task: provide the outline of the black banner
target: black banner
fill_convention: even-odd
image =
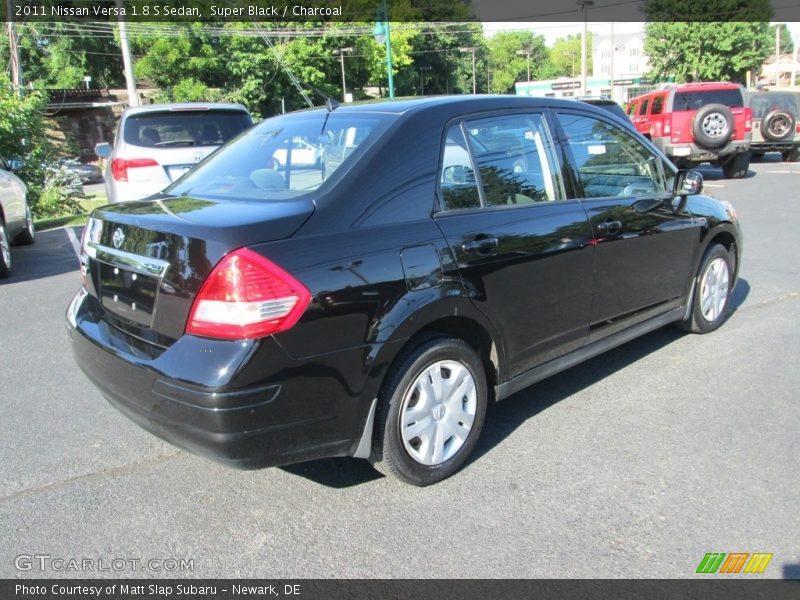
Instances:
[[[558,599],[657,600],[679,598],[683,600],[723,600],[756,599],[770,600],[797,599],[800,594],[800,582],[783,580],[744,580],[714,579],[682,580],[301,580],[135,580],[0,580],[0,597],[4,600],[145,600],[224,600],[245,598],[297,600],[365,599],[376,600],[475,600]]]

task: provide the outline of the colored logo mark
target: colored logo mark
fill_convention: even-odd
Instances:
[[[732,574],[745,573],[756,574],[760,574],[764,572],[773,557],[773,553],[706,553],[704,557],[697,568],[696,573],[709,574],[717,573]]]

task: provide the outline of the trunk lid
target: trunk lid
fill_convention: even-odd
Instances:
[[[110,205],[96,210],[93,214],[83,244],[83,257],[87,290],[97,301],[103,320],[129,335],[157,346],[167,347],[183,334],[193,299],[207,276],[223,256],[236,248],[287,238],[294,234],[315,210],[311,199],[282,202],[259,202],[203,199],[187,197],[161,197],[153,200]]]

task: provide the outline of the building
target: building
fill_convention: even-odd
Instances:
[[[648,84],[644,78],[649,68],[649,59],[644,50],[644,32],[622,33],[614,35],[594,35],[593,40],[592,58],[593,66],[593,78],[615,80],[614,91],[612,95],[615,100],[623,102],[649,89]]]
[[[770,55],[763,64],[760,72],[757,87],[774,89],[777,88],[788,88],[797,89],[800,84],[800,53],[795,48],[795,57],[790,53],[780,54],[776,66],[775,54]]]

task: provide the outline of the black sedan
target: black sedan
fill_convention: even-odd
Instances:
[[[417,486],[434,483],[457,471],[477,442],[489,404],[604,351],[669,323],[703,334],[724,323],[742,252],[742,237],[733,207],[701,194],[702,177],[693,171],[676,171],[667,158],[608,111],[570,101],[502,96],[459,96],[310,110],[268,119],[221,149],[218,153],[152,199],[96,209],[83,234],[81,263],[83,282],[66,315],[76,362],[113,405],[146,429],[179,446],[238,467],[251,468],[336,456],[368,458],[380,471]],[[338,156],[323,170],[291,157],[301,142],[320,147],[323,156]],[[276,168],[274,155],[286,157]]]

